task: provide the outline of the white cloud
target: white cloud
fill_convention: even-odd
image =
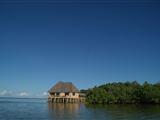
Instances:
[[[46,96],[49,94],[47,92],[42,92],[44,93],[41,95]]]
[[[39,93],[34,96],[34,97],[41,98],[45,98],[49,95],[48,94],[47,92],[41,92],[43,93]]]
[[[20,92],[18,95],[18,96],[23,97],[28,97],[30,94],[26,92]]]
[[[11,91],[5,90],[4,90],[0,92],[0,96],[12,96],[13,95]]]

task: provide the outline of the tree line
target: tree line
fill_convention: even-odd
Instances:
[[[142,84],[137,83],[139,82],[134,81],[133,82],[129,82],[121,83],[123,82],[113,83],[109,83],[98,86],[99,87],[95,86],[94,88],[86,90],[81,90],[81,92],[86,94],[86,102],[90,104],[129,104],[144,103],[149,104],[147,103],[154,104],[160,104],[160,83],[152,84],[145,82]]]

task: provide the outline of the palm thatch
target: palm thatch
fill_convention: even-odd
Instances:
[[[61,92],[66,93],[79,93],[79,90],[70,82],[60,82],[62,81],[59,82],[51,88],[48,92],[51,93],[63,93]]]

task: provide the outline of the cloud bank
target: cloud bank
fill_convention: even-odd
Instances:
[[[14,94],[10,91],[4,90],[0,92],[0,96],[9,96],[9,97],[13,95]]]
[[[47,98],[48,94],[47,92],[43,92],[35,95],[34,94],[30,94],[30,93],[25,91],[17,92],[17,93],[7,90],[4,90],[0,91],[0,97],[14,97],[27,98],[28,97],[29,98],[33,97],[31,98],[38,98],[36,97],[41,98]]]
[[[20,97],[26,97],[30,96],[30,94],[26,92],[21,92],[17,95]]]

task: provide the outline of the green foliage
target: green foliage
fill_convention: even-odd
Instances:
[[[100,103],[107,104],[111,104],[115,103],[120,104],[125,104],[142,103],[154,103],[159,104],[160,102],[160,84],[158,83],[153,85],[146,82],[142,85],[141,85],[135,81],[134,82],[130,82],[122,83],[121,82],[117,83],[110,83],[96,87],[95,87],[92,89],[86,90],[85,93],[87,94],[86,97],[86,101],[91,104],[102,104]]]

